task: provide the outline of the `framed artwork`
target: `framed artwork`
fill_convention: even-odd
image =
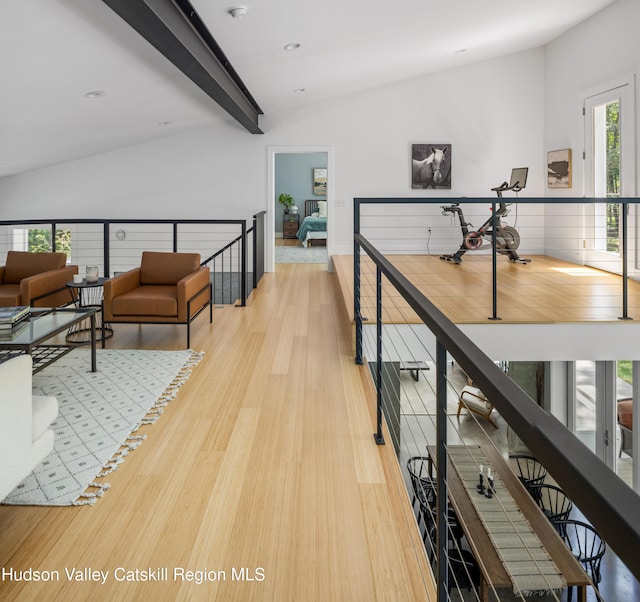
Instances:
[[[322,196],[326,196],[327,192],[327,168],[313,168],[313,191],[314,195]]]
[[[548,188],[572,188],[572,160],[571,149],[561,149],[563,150],[548,151],[547,157]]]
[[[451,189],[451,176],[452,154],[451,144],[433,144],[412,144],[412,176],[411,185],[412,189],[425,189],[430,188],[447,189]]]

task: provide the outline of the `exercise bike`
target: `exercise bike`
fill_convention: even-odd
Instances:
[[[490,216],[482,226],[476,230],[472,230],[472,224],[466,221],[459,203],[440,207],[443,215],[458,215],[461,227],[463,240],[457,252],[453,254],[444,254],[439,257],[443,260],[451,261],[457,264],[461,263],[463,255],[468,251],[480,250],[485,242],[492,244],[493,240],[493,229],[494,215]],[[495,212],[496,224],[496,252],[508,256],[510,261],[526,264],[531,262],[531,259],[521,258],[516,251],[520,243],[520,235],[514,227],[502,223],[501,219],[509,214],[509,208],[511,204],[500,200],[499,207]],[[518,192],[525,188],[528,171],[528,168],[517,168],[512,170],[510,183],[504,182],[499,186],[491,189],[497,193],[498,198],[502,199],[502,193],[508,191]]]

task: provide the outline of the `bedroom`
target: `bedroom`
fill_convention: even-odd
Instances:
[[[326,249],[327,239],[327,198],[326,194],[327,174],[327,152],[301,152],[284,152],[275,154],[274,205],[275,205],[274,218],[276,263],[324,263],[327,259]],[[293,206],[289,209],[279,201],[281,194],[291,198]]]

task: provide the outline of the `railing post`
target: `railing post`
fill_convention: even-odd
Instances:
[[[621,256],[622,262],[622,293],[623,315],[618,318],[622,320],[629,320],[633,319],[628,314],[628,261],[627,257],[628,251],[628,234],[627,230],[628,224],[628,204],[624,201],[621,206],[622,216],[622,221],[621,225],[622,233],[622,252]]]
[[[243,221],[241,225],[242,230],[241,247],[241,301],[240,306],[242,307],[246,306],[247,292],[247,270],[248,266],[247,261],[247,237],[246,230],[247,232],[246,221]]]
[[[497,232],[498,220],[496,216],[496,204],[494,201],[492,204],[492,316],[488,319],[493,320],[500,320],[497,314]]]
[[[437,528],[436,538],[437,554],[437,586],[438,602],[448,601],[448,527],[447,523],[448,513],[448,507],[447,470],[448,466],[447,455],[447,352],[445,347],[439,339],[436,339],[436,369],[437,373],[436,388],[437,412],[436,426],[437,446],[437,459],[436,506]]]
[[[173,252],[177,252],[178,250],[178,226],[177,222],[173,222]]]
[[[52,221],[51,226],[51,246],[52,252],[56,252],[56,223]]]
[[[255,214],[252,221],[253,241],[252,255],[253,267],[253,277],[252,287],[254,290],[257,286],[257,246],[258,242],[257,223],[257,217]]]
[[[354,199],[354,309],[355,331],[355,363],[362,366],[362,328],[361,303],[361,288],[360,290],[361,276],[360,246],[355,237],[360,234],[360,204],[358,199]]]
[[[110,233],[110,222],[103,222],[103,268],[105,277],[110,277],[110,239],[109,241]]]
[[[379,265],[376,270],[376,381],[377,403],[377,431],[374,436],[377,445],[382,445],[385,443],[382,431],[382,335],[382,272]]]
[[[360,277],[361,264],[360,261],[360,247],[358,243],[354,241],[354,308],[355,330],[355,363],[358,365],[362,365],[362,321],[361,310]]]

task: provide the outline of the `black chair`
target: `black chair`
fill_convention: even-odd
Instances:
[[[558,522],[568,519],[569,515],[573,508],[573,504],[563,490],[556,486],[544,483],[530,486],[530,490],[533,498],[546,516],[551,521],[562,536],[563,534],[558,527]]]
[[[412,502],[414,509],[416,501],[423,503],[429,506],[435,503],[435,483],[429,469],[432,465],[428,456],[417,456],[410,458],[407,462],[407,470],[411,481],[413,493]]]
[[[448,593],[450,594],[454,587],[459,590],[463,589],[479,591],[480,583],[480,569],[472,553],[466,550],[459,548],[449,550],[448,558]]]
[[[544,466],[533,457],[526,455],[516,455],[509,455],[511,460],[514,460],[516,465],[519,479],[535,499],[534,493],[531,488],[536,485],[543,484],[547,475],[547,471]]]
[[[585,522],[569,519],[557,521],[556,525],[563,539],[594,584],[594,588],[599,601],[601,598],[597,586],[601,580],[601,574],[600,570],[602,559],[606,551],[606,544],[593,527]],[[570,586],[568,592],[568,602],[572,600],[572,587]]]
[[[412,505],[415,509],[415,502],[418,501],[418,527],[423,521],[425,527],[423,535],[423,541],[429,552],[429,557],[433,559],[435,552],[436,524],[436,506],[437,502],[435,477],[433,475],[433,465],[428,456],[417,456],[409,459],[407,463],[407,469],[411,480],[413,492]],[[464,533],[453,508],[447,507],[447,528],[449,541],[460,549]]]

